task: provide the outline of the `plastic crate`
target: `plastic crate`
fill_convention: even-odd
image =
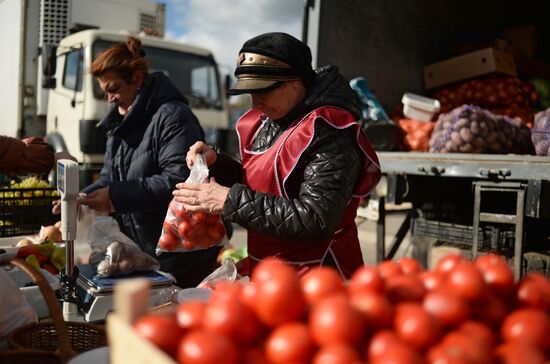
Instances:
[[[414,235],[420,237],[432,238],[444,241],[458,243],[471,247],[473,240],[473,226],[467,225],[463,225],[446,222],[425,219],[425,218],[418,217],[413,219],[412,224]],[[484,226],[479,228],[478,233],[478,240],[480,248],[496,250],[506,250],[512,248],[515,237],[515,233],[513,228],[501,228],[494,226]]]
[[[60,217],[52,214],[52,201],[59,199],[59,192],[54,188],[49,188],[27,188],[23,189],[5,188],[0,188],[0,237],[6,237],[22,235],[30,235],[38,233],[41,226],[53,225]]]

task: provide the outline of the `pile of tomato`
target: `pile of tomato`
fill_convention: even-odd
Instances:
[[[441,258],[433,270],[423,271],[416,260],[407,258],[359,268],[349,281],[343,282],[336,270],[324,267],[315,268],[299,279],[293,267],[275,259],[263,260],[253,271],[249,283],[218,283],[208,302],[192,301],[180,303],[176,311],[169,314],[148,314],[133,324],[138,333],[150,340],[180,363],[192,364],[223,363],[240,363],[387,364],[516,364],[542,364],[550,361],[550,281],[541,274],[531,272],[518,282],[514,281],[513,273],[504,259],[496,255],[483,255],[472,262],[458,255],[451,255]]]
[[[190,250],[198,248],[206,248],[211,246],[220,244],[226,233],[224,225],[219,215],[196,212],[191,213],[185,209],[181,203],[174,200],[169,205],[168,212],[163,225],[163,229],[158,243],[159,247],[167,251],[173,251],[179,248]]]

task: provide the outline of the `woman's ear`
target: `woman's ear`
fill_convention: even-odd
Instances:
[[[138,72],[134,72],[132,76],[132,83],[135,84],[138,90],[142,87],[144,80],[144,76],[143,72],[137,71]]]

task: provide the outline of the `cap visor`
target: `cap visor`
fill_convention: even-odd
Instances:
[[[227,95],[236,95],[250,93],[266,92],[278,85],[279,81],[275,80],[249,79],[238,79],[231,89],[227,91]]]

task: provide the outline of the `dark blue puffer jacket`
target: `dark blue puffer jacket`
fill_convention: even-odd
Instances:
[[[153,73],[148,76],[129,113],[123,119],[114,104],[101,123],[108,133],[104,165],[99,179],[94,183],[81,191],[87,193],[109,185],[110,197],[115,209],[115,217],[119,223],[122,232],[132,239],[146,252],[153,255],[160,235],[164,218],[176,183],[186,180],[189,174],[185,159],[188,148],[198,140],[204,140],[204,133],[197,119],[187,105],[187,101],[168,78],[161,73]]]

